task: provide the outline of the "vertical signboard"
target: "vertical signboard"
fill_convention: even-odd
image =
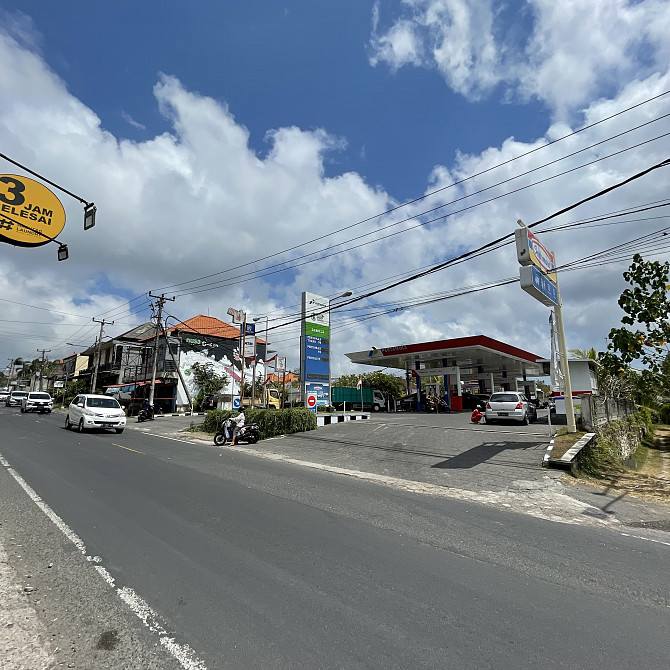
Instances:
[[[329,341],[330,337],[330,299],[308,292],[302,292],[301,351],[301,377],[303,396],[307,397],[309,393],[316,397],[317,405],[329,405],[330,353]]]

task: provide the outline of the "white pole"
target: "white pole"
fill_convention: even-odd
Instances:
[[[576,433],[576,426],[573,401],[567,349],[562,311],[562,302],[557,272],[556,277],[557,299],[558,304],[554,308],[556,318],[559,341],[559,350],[562,363],[562,369],[565,391],[564,395],[567,419],[567,425],[568,433]]]

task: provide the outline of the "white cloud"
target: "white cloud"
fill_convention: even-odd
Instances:
[[[385,211],[393,202],[391,196],[352,172],[325,177],[324,160],[344,143],[325,129],[277,128],[267,130],[267,152],[261,157],[250,148],[249,131],[224,103],[191,91],[175,77],[162,74],[154,88],[157,106],[170,124],[170,131],[142,142],[118,139],[102,129],[97,115],[73,96],[36,53],[0,33],[0,60],[7,65],[0,89],[0,144],[6,153],[98,205],[98,226],[84,233],[81,204],[62,194],[69,222],[61,237],[69,246],[71,260],[58,264],[54,245],[28,250],[0,244],[0,285],[7,287],[0,298],[0,358],[37,355],[37,348],[52,348],[52,357],[72,352],[66,341],[92,343],[97,329],[90,317],[114,319],[106,334],[119,333],[150,316],[146,303],[140,315],[109,311],[129,298],[153,289],[172,295],[171,285],[239,266]],[[229,306],[243,307],[256,316],[297,310],[303,289],[334,296],[348,289],[361,294],[414,269],[430,266],[513,230],[518,217],[531,222],[633,174],[663,157],[657,142],[605,162],[372,245],[253,282],[239,283],[234,277],[280,260],[275,259],[229,272],[230,285],[179,297],[169,310],[180,319],[203,313],[224,318]],[[337,374],[345,369],[342,352],[436,338],[486,334],[541,355],[547,355],[547,309],[512,285],[366,321],[342,321],[360,312],[348,311],[335,318],[333,348]],[[464,197],[668,111],[670,103],[663,98],[577,136],[456,186],[402,210],[287,255],[293,257],[316,248],[334,250],[338,242],[362,243],[358,236],[457,197]],[[602,348],[604,335],[621,319],[616,300],[622,289],[624,263],[561,276],[570,348]],[[512,247],[378,295],[372,301],[379,311],[403,301],[425,300],[441,292],[519,274]],[[505,162],[571,130],[569,124],[560,120],[531,146],[510,138],[476,155],[460,154],[452,164],[435,167],[426,190],[432,190]],[[649,222],[542,235],[564,263],[664,225]],[[662,132],[653,126],[446,208],[451,211],[514,189]],[[563,222],[668,197],[660,174],[637,182],[559,219]],[[665,72],[629,81],[616,96],[586,105],[585,118],[592,122],[669,89],[670,77]],[[297,365],[297,326],[283,332],[271,332],[271,340]],[[392,232],[417,224],[415,219],[387,231]],[[34,310],[28,304],[55,311]]]
[[[508,99],[536,98],[546,103],[558,118],[565,118],[595,97],[616,91],[633,76],[647,76],[659,69],[664,70],[670,57],[670,44],[665,27],[670,26],[670,3],[666,0],[644,0],[634,3],[626,0],[529,0],[520,11],[531,11],[533,19],[532,32],[524,45],[514,41],[506,5],[498,0],[405,0],[403,15],[393,20],[387,29],[380,31],[378,18],[374,21],[370,47],[370,62],[374,65],[384,62],[395,70],[406,65],[436,68],[451,89],[470,99],[479,99],[491,93],[496,86],[504,85]]]

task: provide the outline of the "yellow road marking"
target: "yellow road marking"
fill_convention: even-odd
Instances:
[[[115,443],[112,443],[113,445],[118,447],[135,453],[142,454],[143,452],[132,449]]]

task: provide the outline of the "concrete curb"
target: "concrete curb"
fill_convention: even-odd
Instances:
[[[578,440],[563,456],[557,459],[552,459],[550,455],[554,442],[553,438],[545,456],[543,464],[549,467],[563,469],[572,470],[575,466],[577,462],[577,458],[582,449],[589,445],[595,437],[595,433],[586,433],[583,437]]]
[[[324,413],[322,414],[317,414],[317,426],[320,427],[343,422],[359,420],[365,420],[370,418],[370,413],[348,414]]]

